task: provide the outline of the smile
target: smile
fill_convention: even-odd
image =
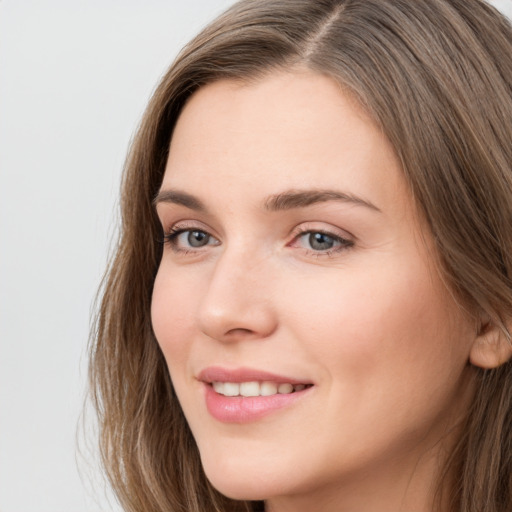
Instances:
[[[203,394],[207,411],[214,419],[223,423],[245,423],[257,421],[268,415],[277,413],[281,410],[293,408],[294,404],[301,401],[311,394],[316,386],[306,378],[295,378],[290,376],[280,375],[252,368],[242,367],[229,369],[216,366],[212,366],[202,370],[196,378],[202,384]]]
[[[269,381],[260,382],[254,381],[237,383],[235,382],[213,382],[212,386],[216,393],[228,397],[235,397],[240,396],[247,397],[270,396],[278,394],[288,394],[304,390],[304,389],[311,385],[305,384],[280,383]]]

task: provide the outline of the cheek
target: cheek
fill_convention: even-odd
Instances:
[[[286,324],[292,328],[294,338],[303,340],[303,346],[312,360],[321,361],[333,385],[353,386],[360,393],[366,388],[369,395],[396,386],[399,394],[406,391],[408,386],[415,386],[414,392],[428,394],[437,380],[446,382],[461,372],[467,361],[471,335],[467,323],[443,286],[424,265],[411,265],[411,258],[404,264],[387,264],[384,257],[378,266],[365,266],[364,273],[354,269],[341,271],[322,281],[323,287],[314,279],[302,279],[300,284],[288,284],[286,298],[281,309],[288,315]]]
[[[182,367],[188,351],[187,342],[190,338],[191,332],[190,314],[195,310],[193,295],[189,293],[182,293],[185,283],[177,276],[170,278],[164,267],[159,270],[155,280],[153,291],[151,309],[152,326],[157,340],[167,361],[168,365],[178,366]]]
[[[397,277],[392,269],[383,268],[372,270],[365,267],[364,272],[354,268],[346,268],[321,276],[306,276],[288,283],[281,287],[284,291],[280,309],[287,318],[286,325],[297,326],[296,336],[310,338],[316,353],[326,356],[334,352],[357,351],[367,355],[373,354],[409,334],[412,335],[420,328],[420,324],[428,323],[428,317],[436,315],[427,305],[430,299],[420,278],[409,279],[404,275]]]
[[[300,284],[288,286],[281,310],[287,312],[284,322],[291,331],[289,337],[299,341],[302,354],[320,372],[324,399],[309,417],[310,422],[322,417],[323,438],[329,440],[329,450],[323,452],[322,440],[314,448],[324,454],[323,467],[338,468],[339,454],[343,453],[348,464],[361,464],[376,454],[403,453],[432,429],[433,438],[439,433],[443,421],[450,421],[451,415],[464,391],[463,371],[466,366],[470,332],[465,321],[445,290],[433,282],[429,270],[405,265],[387,267],[384,263],[373,271],[340,273],[339,278],[324,279],[321,287],[313,280],[302,280]],[[414,440],[407,445],[403,439]]]

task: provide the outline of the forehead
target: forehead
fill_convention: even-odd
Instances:
[[[205,189],[206,185],[217,194],[229,191],[226,185],[235,183],[241,185],[237,193],[247,192],[247,197],[273,194],[280,189],[301,188],[340,188],[367,198],[373,203],[386,202],[397,203],[398,198],[387,197],[408,193],[405,189],[399,163],[391,144],[357,102],[330,78],[309,72],[277,72],[255,82],[246,83],[224,80],[203,87],[193,95],[183,110],[175,128],[170,147],[169,157],[162,187]]]

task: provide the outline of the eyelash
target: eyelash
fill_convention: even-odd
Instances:
[[[294,232],[292,242],[288,245],[293,246],[300,241],[301,238],[307,235],[319,234],[328,237],[333,240],[336,245],[330,249],[323,250],[305,249],[310,255],[317,257],[325,257],[353,248],[354,242],[340,236],[328,230],[316,229],[299,229]],[[173,227],[168,232],[164,233],[162,243],[168,244],[173,251],[180,254],[185,255],[192,253],[196,253],[207,245],[196,248],[183,248],[178,246],[177,241],[178,237],[183,233],[194,232],[203,233],[210,238],[215,239],[212,235],[205,230],[195,227],[187,226],[185,227]]]
[[[177,253],[185,255],[191,253],[195,253],[202,248],[195,249],[193,248],[184,248],[178,247],[177,242],[179,235],[189,232],[196,232],[203,233],[212,238],[215,238],[205,230],[197,227],[187,226],[185,227],[172,227],[168,232],[164,233],[162,242],[164,245],[168,244],[173,251]]]
[[[318,257],[328,257],[349,249],[353,247],[354,242],[328,230],[322,229],[308,229],[300,228],[293,232],[293,238],[291,244],[293,246],[299,243],[301,238],[305,237],[307,235],[323,235],[333,240],[336,245],[329,249],[323,250],[305,249],[309,254]]]

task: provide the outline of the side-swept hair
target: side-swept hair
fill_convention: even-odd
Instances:
[[[173,128],[184,105],[197,88],[220,79],[255,80],[274,70],[301,66],[335,79],[347,91],[354,95],[390,140],[400,160],[414,200],[430,227],[441,263],[440,271],[450,288],[470,312],[485,312],[507,336],[512,304],[512,28],[507,20],[482,0],[241,0],[217,19],[184,48],[161,81],[146,110],[128,156],[122,185],[120,238],[101,290],[102,298],[91,342],[90,377],[92,397],[99,417],[103,466],[126,512],[205,512],[254,511],[262,508],[262,503],[234,501],[221,496],[208,482],[202,470],[196,446],[176,398],[163,357],[152,331],[150,316],[152,288],[161,255],[160,229],[152,203],[162,180]],[[494,370],[477,370],[476,394],[462,436],[449,460],[456,480],[450,492],[453,512],[510,512],[512,508],[511,460],[512,449],[512,366],[507,363]]]

